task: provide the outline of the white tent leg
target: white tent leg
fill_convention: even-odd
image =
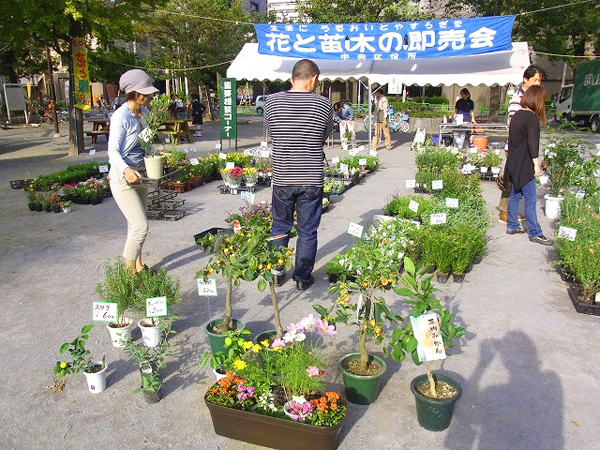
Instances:
[[[368,134],[368,142],[369,148],[371,147],[372,137],[372,126],[371,126],[373,122],[372,113],[372,89],[371,84],[369,79],[368,82],[368,100],[369,104],[368,115],[369,119]]]

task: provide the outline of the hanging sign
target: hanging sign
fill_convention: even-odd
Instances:
[[[118,317],[118,303],[100,302],[93,302],[93,316],[92,320],[96,321],[111,322],[116,322]]]
[[[206,281],[201,278],[197,279],[198,292],[199,296],[210,296],[217,297],[217,288],[216,279],[212,278],[205,279]]]
[[[236,78],[220,78],[220,101],[219,99],[221,115],[220,120],[220,139],[236,139],[237,135],[237,110],[236,112],[237,101]]]
[[[438,316],[434,313],[430,313],[415,317],[410,317],[413,330],[413,334],[418,343],[417,351],[420,362],[438,360],[446,358],[445,348],[440,329],[440,324]]]
[[[91,110],[91,94],[89,74],[87,55],[84,38],[72,38],[72,61],[74,85],[74,107],[84,110]]]
[[[260,54],[264,54],[298,58],[345,60],[402,60],[462,56],[512,50],[512,28],[516,15],[502,16],[403,22],[379,23],[309,24],[302,23],[291,24],[254,24],[259,45],[258,49]]]

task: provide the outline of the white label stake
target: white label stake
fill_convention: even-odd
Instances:
[[[454,208],[458,208],[459,204],[459,200],[455,198],[446,198],[446,206],[449,207]]]
[[[165,295],[161,297],[146,298],[146,317],[159,317],[167,315],[167,299]]]
[[[568,227],[560,226],[558,232],[558,238],[564,238],[574,242],[577,233],[577,229],[572,228]]]
[[[446,213],[440,213],[436,214],[431,214],[430,217],[430,224],[433,225],[437,225],[446,223]]]
[[[412,211],[416,213],[418,212],[419,204],[419,203],[413,200],[410,200],[410,202],[408,208]]]
[[[93,302],[93,316],[92,320],[96,321],[111,322],[116,322],[118,318],[118,303],[98,302]]]
[[[217,297],[217,288],[216,279],[212,278],[209,278],[205,281],[199,277],[197,280],[198,292],[199,296],[208,296]]]
[[[413,180],[406,180],[405,188],[415,188],[416,186],[416,180],[412,179]]]
[[[361,238],[363,234],[364,227],[358,224],[351,222],[350,223],[347,232],[349,233],[348,234],[352,235],[358,238]]]

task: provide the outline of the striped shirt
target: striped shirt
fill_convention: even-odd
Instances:
[[[510,124],[512,118],[516,112],[522,109],[521,100],[524,94],[524,90],[520,86],[517,91],[513,95],[510,101],[508,108],[508,119],[507,123]]]
[[[264,120],[273,143],[272,160],[272,168],[273,184],[277,186],[311,186],[322,187],[324,183],[323,159],[324,159],[323,145],[333,129],[333,110],[331,102],[327,98],[311,92],[292,92],[288,91],[270,95],[265,99],[265,107]]]

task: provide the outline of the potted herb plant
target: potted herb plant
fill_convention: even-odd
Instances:
[[[72,201],[62,201],[61,204],[62,209],[64,213],[70,213],[71,211],[72,205]]]
[[[548,184],[550,192],[545,195],[545,206],[544,210],[545,214],[548,218],[555,219],[559,217],[560,209],[560,205],[564,198],[563,194],[565,190],[571,187],[573,183],[572,179],[576,165],[582,165],[583,159],[580,155],[581,142],[576,138],[562,136],[551,137],[546,145],[545,158],[547,162],[546,174],[548,175]]]
[[[101,361],[94,361],[88,355],[91,353],[85,348],[86,342],[89,337],[89,333],[94,326],[92,323],[83,327],[80,333],[72,342],[68,342],[61,345],[60,350],[61,355],[68,351],[71,358],[71,362],[63,361],[58,361],[54,367],[54,373],[62,377],[70,373],[84,373],[91,393],[100,393],[106,389],[106,371],[107,367],[104,355]]]
[[[451,348],[453,341],[462,337],[466,330],[452,322],[453,317],[432,294],[436,291],[431,282],[433,275],[426,275],[422,269],[422,263],[415,264],[407,256],[404,261],[405,274],[399,279],[403,286],[395,289],[397,294],[412,299],[403,301],[411,307],[411,322],[403,327],[394,330],[391,341],[393,347],[392,358],[397,361],[405,360],[406,354],[410,354],[414,364],[419,365],[426,359],[427,373],[412,380],[411,389],[416,401],[418,422],[423,427],[432,431],[440,431],[446,429],[450,424],[455,403],[461,396],[461,386],[450,377],[439,374],[432,374],[432,358],[427,356],[427,347],[431,347],[433,353],[441,355],[435,359],[442,359],[442,347]],[[427,318],[427,326],[416,340],[414,327],[419,318]]]
[[[162,156],[156,154],[152,144],[159,128],[166,119],[169,107],[171,102],[168,96],[163,94],[152,99],[149,105],[149,112],[143,115],[143,120],[146,126],[144,130],[138,135],[138,141],[146,153],[144,161],[148,178],[157,179],[163,176],[164,170],[164,161]]]
[[[128,268],[121,259],[117,258],[113,264],[108,260],[104,266],[104,281],[97,284],[95,290],[101,301],[118,304],[118,318],[117,322],[107,323],[107,327],[114,347],[123,347],[121,340],[126,340],[130,338],[133,320],[125,316],[125,314],[135,308],[136,303],[138,300],[136,287],[138,282],[138,279],[129,266]]]

